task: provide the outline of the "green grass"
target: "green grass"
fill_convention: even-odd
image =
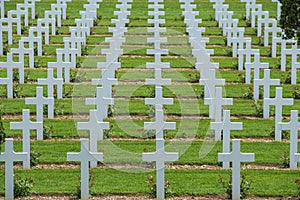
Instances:
[[[136,69],[146,69],[146,63],[155,61],[153,57],[146,57],[146,50],[154,47],[146,41],[153,35],[147,32],[148,22],[148,3],[144,0],[135,0],[132,4],[131,14],[129,18],[128,31],[125,35],[126,41],[122,46],[124,53],[119,59],[122,69],[117,71],[116,77],[120,81],[140,81],[141,84],[120,84],[114,87],[117,91],[115,95],[115,116],[128,115],[145,117],[138,120],[116,118],[106,119],[112,126],[113,138],[145,139],[149,133],[144,130],[144,122],[153,120],[148,118],[150,106],[145,105],[144,98],[153,97],[152,91],[154,87],[148,87],[143,84],[145,79],[154,77],[154,70],[140,71]],[[179,70],[163,70],[163,77],[172,79],[173,85],[163,88],[164,97],[175,98],[174,105],[164,106],[167,115],[187,116],[191,115],[208,117],[208,107],[200,96],[203,89],[197,82],[200,73],[195,67],[196,60],[192,55],[189,39],[183,19],[179,1],[164,0],[166,24],[161,25],[167,28],[167,32],[161,35],[169,40],[160,46],[169,50],[169,55],[161,57],[163,62],[169,62],[172,69]],[[243,131],[231,131],[231,138],[254,138],[273,139],[270,135],[272,128],[275,124],[273,120],[267,120],[256,118],[243,118],[256,116],[252,100],[243,98],[250,85],[244,84],[241,77],[245,75],[245,71],[237,71],[237,58],[231,58],[231,47],[225,46],[225,42],[222,32],[214,18],[215,14],[212,3],[207,0],[196,0],[197,9],[203,22],[199,26],[207,28],[202,37],[209,37],[208,49],[214,49],[215,55],[211,56],[211,62],[218,62],[220,66],[217,76],[226,80],[224,97],[234,97],[234,105],[224,107],[231,110],[231,115],[235,117],[232,121],[243,122]],[[87,40],[87,49],[89,56],[81,56],[76,60],[83,66],[78,71],[85,74],[84,84],[65,84],[66,90],[73,89],[75,98],[67,98],[55,101],[56,108],[68,115],[79,113],[88,113],[89,109],[94,109],[96,106],[86,106],[83,97],[95,95],[95,87],[87,84],[94,78],[101,78],[101,72],[95,69],[98,62],[105,62],[105,56],[101,54],[101,50],[109,47],[104,38],[113,36],[107,28],[115,25],[110,22],[114,17],[115,6],[118,0],[110,0],[99,3],[98,18]],[[63,26],[57,29],[59,34],[51,37],[49,45],[43,45],[44,55],[35,59],[37,69],[29,69],[27,55],[25,59],[25,65],[28,82],[22,85],[21,98],[13,99],[5,99],[5,89],[0,90],[0,103],[4,113],[10,115],[17,115],[22,113],[22,109],[30,109],[31,114],[35,114],[35,106],[25,104],[24,98],[35,96],[35,89],[38,78],[46,78],[48,62],[54,62],[56,58],[56,48],[63,48],[63,38],[70,35],[69,27],[75,25],[75,19],[80,17],[79,12],[87,2],[83,0],[78,0],[68,4],[67,13],[68,19],[62,21]],[[221,151],[221,142],[214,143],[197,141],[189,142],[169,142],[174,138],[193,138],[202,139],[211,136],[209,129],[210,119],[173,119],[168,121],[176,122],[177,130],[165,132],[167,140],[166,150],[180,152],[180,160],[173,164],[208,164],[217,165],[217,153]],[[31,145],[34,151],[42,153],[41,162],[46,164],[57,163],[66,163],[66,152],[78,152],[80,148],[79,140],[79,136],[88,136],[86,131],[77,131],[76,124],[77,120],[56,118],[52,120],[45,118],[45,126],[53,125],[54,131],[52,135],[53,139],[44,141],[32,141]],[[193,195],[224,194],[223,190],[216,186],[219,174],[228,178],[230,171],[214,170],[173,170],[166,170],[166,179],[171,182],[172,189],[176,195],[187,194]],[[130,173],[112,169],[105,168],[94,170],[96,174],[96,184],[91,193],[102,194],[127,194],[146,193],[145,176],[150,174],[154,175],[154,168],[147,172]],[[32,170],[16,170],[16,174],[33,178],[35,182],[35,191],[39,194],[69,194],[74,193],[78,184],[79,169],[34,169]],[[297,171],[257,170],[243,170],[253,182],[253,188],[251,194],[259,196],[296,196],[296,187],[294,181],[298,175]],[[143,151],[155,151],[155,142],[151,140],[139,141],[112,141],[99,142],[99,150],[104,152],[106,164],[115,163],[142,163],[141,156]],[[226,0],[230,10],[234,11],[234,18],[239,19],[239,26],[245,27],[245,37],[252,37],[252,48],[259,49],[261,54],[261,62],[268,62],[271,70],[271,77],[280,79],[283,84],[289,72],[283,72],[278,70],[280,62],[280,46],[277,50],[277,58],[270,58],[270,47],[261,46],[262,37],[256,37],[256,29],[246,27],[245,14],[245,4],[237,0]],[[289,151],[289,143],[281,143],[273,142],[243,142],[241,148],[243,152],[255,153],[255,164],[270,164],[281,165],[280,159],[284,153]],[[55,0],[36,2],[36,12],[38,17],[44,17],[44,10],[50,10],[50,5],[56,2]],[[9,120],[5,119],[3,124],[8,137],[21,138],[21,130],[9,130],[10,121],[20,121],[21,119]],[[258,0],[257,3],[263,4],[263,10],[268,10],[273,19],[276,15],[276,4],[269,1]],[[290,97],[299,85],[282,84],[284,97]],[[14,26],[13,44],[7,46],[7,50],[17,47],[20,38],[28,35],[28,29],[21,35],[16,35]],[[288,117],[291,109],[299,110],[299,100],[295,100],[295,106],[284,106],[283,111],[284,117]],[[15,9],[17,3],[23,3],[23,0],[17,0],[4,3],[6,10]],[[0,175],[0,194],[4,195],[4,177]],[[21,151],[21,141],[15,141],[15,147],[16,151]],[[0,70],[0,78],[6,77],[6,70]],[[29,20],[30,26],[36,26],[37,20]],[[275,87],[271,87],[271,97],[275,96]],[[290,69],[290,57],[287,57],[287,69]],[[0,56],[0,62],[6,61],[6,56]],[[3,38],[4,43],[8,40],[5,32]],[[272,106],[270,115],[274,116],[274,110]],[[31,137],[35,137],[36,133],[32,130]],[[48,94],[45,85],[44,95]],[[296,80],[300,81],[299,72]],[[77,71],[72,70],[73,77]],[[15,55],[14,60],[19,60]]]
[[[221,187],[222,186],[217,187],[218,177],[223,176],[226,180],[229,176],[229,172],[225,170],[166,170],[166,178],[170,183],[173,191],[175,195],[189,194],[192,195],[219,194],[225,194]],[[99,195],[104,194],[130,194],[147,193],[148,189],[145,183],[147,175],[154,175],[153,171],[145,172],[131,173],[113,169],[98,169],[93,170],[95,175],[95,186],[91,188],[92,193]],[[35,182],[34,189],[37,194],[61,194],[61,193],[69,195],[75,193],[76,188],[79,184],[78,177],[80,173],[78,169],[36,169],[32,170],[16,170],[16,174],[17,174],[23,177],[32,177]],[[245,170],[241,172],[245,174],[248,179],[253,181],[252,188],[250,191],[250,195],[265,196],[297,196],[294,180],[297,175],[297,171],[256,170]],[[3,176],[1,182],[0,190],[2,195],[4,194],[3,186],[4,184]]]

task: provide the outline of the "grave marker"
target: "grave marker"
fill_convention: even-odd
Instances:
[[[25,98],[25,104],[31,104],[36,105],[36,108],[37,122],[43,122],[43,109],[44,105],[47,105],[48,107],[48,118],[50,119],[54,118],[54,98],[52,97],[45,98],[43,95],[43,87],[36,87],[36,97],[34,98]]]
[[[108,105],[113,105],[114,103],[114,99],[112,98],[108,98],[104,96],[104,91],[103,87],[97,87],[96,96],[95,98],[86,98],[86,104],[89,105],[96,105],[97,113],[97,117],[98,121],[103,121],[103,119],[107,117],[107,109]]]
[[[26,162],[28,158],[27,153],[18,153],[14,152],[13,147],[13,139],[7,138],[5,140],[5,151],[2,153],[0,153],[0,161],[4,161],[5,163],[5,199],[8,200],[13,200],[14,198],[14,167],[13,163],[16,161],[21,161]]]
[[[210,125],[211,129],[214,130],[215,130],[215,140],[217,141],[221,140],[221,133],[223,130],[223,143],[222,150],[223,148],[223,153],[230,153],[230,131],[233,130],[242,130],[242,123],[240,122],[231,122],[230,119],[230,110],[224,110],[223,113],[223,121],[221,122],[211,122]],[[229,169],[229,162],[223,162],[223,169]]]
[[[263,98],[269,98],[270,96],[270,86],[275,85],[280,85],[280,79],[271,79],[270,76],[270,69],[264,69],[264,78],[262,79],[254,79],[254,99],[259,99],[259,86],[263,86],[264,88],[264,94]]]
[[[233,99],[231,98],[223,98],[222,89],[222,87],[216,87],[215,90],[216,90],[215,95],[216,93],[215,97],[210,98],[206,98],[204,99],[204,103],[205,105],[209,105],[209,117],[213,119],[215,119],[216,122],[220,122],[222,119],[222,109],[224,105],[232,105],[233,103]]]
[[[161,139],[156,139],[156,152],[152,153],[143,153],[142,156],[143,161],[152,162],[156,162],[156,198],[161,200],[165,198],[165,189],[164,170],[165,165],[164,167],[166,161],[177,161],[179,156],[178,157],[178,153],[169,153],[165,152],[164,143],[164,139],[160,138]]]
[[[90,110],[89,113],[89,121],[87,122],[78,122],[77,125],[77,129],[80,130],[87,130],[89,131],[90,151],[91,152],[95,153],[98,152],[98,142],[99,140],[103,140],[103,130],[108,130],[109,128],[109,122],[103,122],[103,121],[98,119],[97,112],[96,110]],[[90,167],[94,168],[97,167],[97,162],[93,162],[93,161],[90,163]]]
[[[285,123],[281,122],[279,124],[281,130],[289,130],[290,132],[290,169],[295,170],[297,170],[297,162],[295,159],[295,155],[298,151],[298,133],[300,130],[300,124],[298,120],[298,110],[291,110],[290,118],[290,122]]]
[[[70,161],[80,161],[81,163],[81,182],[80,180],[81,186],[81,199],[84,200],[88,200],[89,198],[89,162],[93,161],[95,162],[99,161],[103,161],[103,153],[98,153],[90,152],[89,149],[89,140],[87,139],[80,139],[81,143],[81,151],[78,153],[67,153],[67,160]]]
[[[245,44],[246,42],[246,46],[245,49],[238,49],[238,70],[243,70],[244,58],[244,54],[246,57],[246,63],[252,62],[251,61],[251,56],[255,54],[259,54],[259,49],[252,49],[251,46],[251,38],[247,38]]]
[[[283,98],[282,95],[283,95],[282,91],[282,87],[277,87],[276,90],[276,97],[274,98],[268,98],[264,99],[264,103],[263,116],[265,119],[269,118],[269,109],[270,105],[274,105],[275,107],[275,140],[277,141],[281,141],[281,131],[279,125],[279,124],[282,120],[282,107],[285,105],[293,105],[294,101],[294,99],[290,98]]]
[[[54,87],[56,84],[57,88],[57,92],[56,90],[57,98],[58,99],[64,98],[62,97],[63,89],[63,79],[61,78],[54,78],[53,70],[52,68],[48,68],[47,71],[48,77],[46,79],[40,78],[38,80],[38,84],[43,85],[47,85],[48,97],[54,97]]]
[[[235,200],[239,200],[240,198],[240,168],[241,162],[254,162],[254,154],[252,153],[241,153],[240,150],[240,139],[233,139],[232,142],[232,152],[230,153],[218,153],[218,161],[221,162],[232,162],[232,199]]]
[[[31,153],[30,146],[30,130],[36,130],[37,132],[37,139],[39,140],[43,140],[43,123],[41,122],[32,122],[30,119],[30,111],[26,109],[27,110],[23,109],[22,114],[22,122],[10,122],[10,129],[15,130],[22,130],[22,142],[23,152],[25,152],[27,153],[27,157],[26,161],[23,162],[23,167],[26,168],[30,168],[30,151]]]
[[[254,79],[258,79],[260,74],[260,69],[268,69],[269,67],[269,63],[261,63],[260,60],[260,54],[256,54],[258,53],[254,54],[254,62],[250,62],[250,63],[247,62],[245,63],[246,77],[245,77],[246,79],[245,83],[248,84],[250,84],[251,80],[251,70],[253,67],[254,71]]]
[[[19,55],[19,63],[20,61],[23,65],[24,67],[25,63],[25,58],[24,60],[25,55],[29,55],[29,66],[32,70],[34,67],[34,49],[30,48],[26,48],[24,45],[24,42],[20,40],[19,43],[19,47],[17,48],[11,48],[10,51],[13,55]]]
[[[163,96],[162,87],[160,86],[155,86],[155,98],[146,98],[145,100],[145,104],[148,105],[155,105],[156,107],[156,109],[162,109],[163,105],[172,105],[173,103],[173,99],[171,98],[164,98]]]
[[[174,122],[165,122],[164,119],[164,111],[161,109],[156,109],[155,112],[155,122],[144,122],[144,129],[147,130],[156,130],[156,138],[158,139],[162,139],[164,138],[163,133],[164,135],[164,130],[175,130],[176,128],[176,123]]]
[[[75,64],[71,62],[64,61],[61,53],[57,53],[57,61],[55,62],[48,62],[48,67],[52,68],[56,68],[57,70],[57,78],[62,78],[63,76],[63,68],[64,70],[64,78],[66,83],[69,83],[70,81],[70,69],[75,68]]]

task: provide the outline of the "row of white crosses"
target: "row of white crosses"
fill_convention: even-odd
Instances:
[[[7,85],[7,98],[13,98],[13,88],[12,69],[18,69],[19,73],[19,79],[20,83],[24,83],[24,73],[25,59],[25,55],[29,55],[29,68],[34,68],[34,45],[37,44],[37,52],[38,56],[42,56],[42,36],[44,32],[45,38],[45,44],[49,44],[49,31],[48,33],[49,26],[44,22],[48,21],[45,19],[38,19],[38,25],[37,27],[30,27],[29,32],[27,37],[21,37],[18,43],[18,48],[11,48],[7,56],[7,62],[1,62],[0,67],[3,68],[7,68],[7,78],[0,78],[0,84]],[[36,0],[31,0],[33,1],[26,0],[24,4],[17,4],[17,8],[26,8],[25,12],[28,16],[28,8],[31,8],[32,12],[32,18],[36,17],[35,16],[35,4],[34,4]],[[70,2],[70,0],[57,0],[57,4],[54,4],[50,7],[53,9],[61,8],[65,11],[66,6],[66,2]],[[12,45],[12,35],[8,34],[8,43]],[[13,55],[18,55],[19,61],[17,62],[13,61]],[[2,44],[0,50],[0,54],[3,54]],[[3,31],[0,35],[2,40]],[[29,45],[29,47],[26,47],[27,42]],[[51,25],[55,27],[55,23]],[[45,23],[45,26],[42,26],[43,23]],[[45,11],[45,16],[46,14],[48,11]],[[55,17],[53,20],[55,21]],[[42,23],[39,22],[41,20]],[[54,10],[49,11],[50,12]]]
[[[148,23],[154,25],[148,28],[148,33],[153,33],[153,37],[147,39],[148,43],[154,43],[154,49],[147,49],[147,55],[153,55],[155,60],[151,63],[146,63],[146,68],[155,70],[155,79],[146,79],[146,85],[155,85],[155,98],[145,98],[145,105],[151,105],[155,106],[155,122],[144,122],[144,130],[155,130],[156,134],[156,151],[149,153],[143,153],[142,157],[143,161],[156,163],[156,195],[157,199],[165,199],[165,183],[164,174],[165,162],[170,161],[174,161],[178,160],[178,153],[169,153],[165,152],[164,130],[176,130],[176,123],[172,122],[164,122],[164,114],[163,105],[173,105],[173,98],[163,98],[163,90],[162,85],[171,85],[171,79],[162,79],[162,69],[170,68],[170,63],[166,63],[161,61],[161,56],[169,54],[167,49],[161,49],[161,43],[167,42],[167,38],[162,38],[161,35],[162,32],[166,32],[166,28],[161,28],[159,25],[165,23],[165,19],[161,19],[160,16],[164,16],[164,11],[159,10],[164,8],[163,0],[149,0],[148,8],[154,10],[148,12],[148,16],[153,16],[153,19],[148,19]]]
[[[88,130],[90,134],[88,139],[81,139],[81,153],[68,153],[67,158],[68,161],[81,161],[81,199],[89,199],[89,167],[97,167],[97,161],[103,161],[103,153],[98,153],[98,141],[104,139],[103,135],[103,131],[109,129],[109,122],[102,122],[107,116],[108,106],[114,104],[114,100],[112,94],[112,86],[117,84],[117,80],[115,78],[115,70],[122,65],[118,62],[118,58],[124,51],[120,48],[123,42],[125,41],[123,37],[127,29],[124,25],[129,22],[128,17],[131,13],[127,9],[132,8],[128,3],[133,1],[131,0],[118,1],[122,3],[115,6],[121,10],[114,13],[119,19],[112,19],[112,23],[117,25],[113,28],[109,28],[109,31],[113,34],[111,38],[106,38],[106,42],[110,42],[110,49],[102,49],[102,53],[106,55],[106,62],[98,63],[98,68],[102,69],[102,79],[92,79],[92,85],[101,85],[101,87],[97,87],[96,92],[96,98],[86,98],[86,104],[92,105],[96,105],[96,110],[90,110],[88,122],[77,122],[77,130]],[[96,13],[94,13],[93,18],[97,17]],[[95,0],[94,3],[98,3]],[[96,5],[91,6],[95,7]]]
[[[217,118],[215,118],[215,121],[210,124],[211,129],[215,131],[215,140],[221,140],[221,133],[223,133],[223,142],[222,146],[223,153],[219,153],[218,159],[221,163],[222,161],[223,169],[229,169],[230,165],[230,162],[232,162],[232,199],[240,199],[240,162],[254,162],[254,154],[244,154],[240,152],[240,140],[232,140],[232,153],[230,150],[230,130],[242,130],[242,123],[238,122],[230,122],[230,110],[222,110],[222,105],[232,105],[232,99],[228,98],[227,99],[222,97],[222,87],[215,87],[215,97],[212,99],[204,99],[207,100],[214,101],[215,105],[215,112],[218,112]],[[237,27],[238,21],[232,19],[233,12],[226,12],[228,6],[224,5],[222,0],[214,0],[215,3],[214,7],[216,10],[219,9],[216,14],[221,22],[221,26],[223,26],[223,33],[227,33],[228,41],[234,43],[233,38],[237,38],[239,36],[243,36],[244,30]],[[239,47],[243,47],[244,45],[239,44]],[[237,35],[235,31],[239,32],[239,35]],[[235,47],[237,47],[237,43],[240,41],[237,41]],[[228,22],[225,21],[228,20]]]

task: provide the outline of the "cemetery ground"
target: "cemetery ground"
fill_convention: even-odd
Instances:
[[[148,32],[148,4],[146,0],[133,0],[125,43],[121,46],[125,53],[118,59],[122,66],[117,71],[116,76],[118,83],[113,90],[115,101],[106,120],[110,125],[110,129],[104,132],[106,139],[98,142],[99,152],[104,152],[104,164],[99,163],[98,167],[90,170],[92,178],[90,192],[95,199],[150,199],[146,176],[155,176],[155,165],[150,167],[142,162],[142,153],[155,151],[155,140],[151,131],[144,130],[143,123],[153,120],[150,106],[146,105],[144,99],[154,97],[154,87],[145,85],[145,79],[154,77],[153,70],[145,68],[147,62],[153,62],[153,57],[147,55],[146,50],[153,46],[147,42]],[[222,151],[222,143],[210,140],[211,135],[209,129],[209,107],[204,105],[203,94],[204,87],[199,84],[199,70],[195,69],[195,57],[193,59],[179,0],[164,0],[165,14],[167,32],[163,35],[169,39],[161,48],[169,49],[169,55],[161,57],[164,62],[170,62],[171,68],[163,71],[163,77],[172,79],[172,85],[163,88],[164,97],[174,98],[174,105],[165,106],[166,120],[176,122],[177,129],[173,131],[165,131],[166,145],[166,152],[179,152],[179,160],[168,164],[165,171],[165,178],[170,184],[172,195],[171,199],[198,199],[227,198],[224,189],[218,184],[220,176],[225,180],[229,179],[231,171],[221,169],[217,154]],[[80,137],[87,136],[87,132],[77,130],[76,122],[88,120],[88,111],[96,106],[84,104],[84,97],[93,96],[96,90],[90,83],[93,78],[99,78],[99,72],[96,68],[97,62],[105,61],[105,57],[99,53],[110,45],[103,40],[111,35],[107,28],[115,25],[111,23],[118,0],[103,0],[97,13],[98,18],[95,22],[83,51],[83,55],[77,58],[77,69],[71,70],[71,83],[64,84],[63,99],[55,99],[55,119],[45,119],[44,131],[49,137],[42,141],[37,141],[35,132],[31,130],[31,150],[40,154],[39,162],[30,169],[22,169],[20,162],[16,164],[15,175],[34,179],[34,198],[54,199],[71,198],[75,196],[79,185],[80,163],[67,161],[67,152],[80,152]],[[238,59],[232,57],[231,47],[226,47],[226,41],[214,18],[214,10],[209,0],[194,0],[203,22],[199,26],[207,28],[202,36],[210,38],[207,49],[214,49],[214,53],[211,57],[213,62],[219,62],[218,76],[226,80],[224,97],[233,98],[234,104],[225,107],[231,111],[232,121],[243,123],[243,130],[231,132],[231,138],[238,138],[242,140],[241,151],[255,153],[255,163],[244,163],[241,173],[246,175],[247,181],[252,181],[249,197],[255,199],[296,199],[299,194],[295,180],[300,178],[299,170],[291,170],[287,169],[289,146],[289,132],[284,132],[283,142],[275,142],[274,137],[274,108],[271,108],[271,119],[262,119],[262,100],[254,101],[252,97],[253,93],[252,84],[245,84],[245,71],[237,71]],[[63,47],[63,37],[70,35],[69,26],[74,26],[74,19],[80,17],[79,11],[83,9],[84,0],[77,0],[67,4],[67,20],[62,20],[62,27],[57,27],[57,36],[50,36],[50,45],[43,45],[43,56],[35,56],[35,69],[29,69],[28,57],[26,57],[25,84],[17,84],[18,73],[14,72],[14,99],[6,99],[6,90],[1,88],[0,93],[1,113],[6,136],[14,138],[14,148],[16,152],[22,151],[21,130],[10,130],[9,122],[22,120],[22,108],[30,109],[31,113],[35,113],[35,106],[25,104],[25,97],[34,97],[38,78],[47,78],[47,62],[56,62],[56,49]],[[255,28],[249,27],[249,21],[245,21],[245,4],[237,0],[228,0],[229,10],[234,11],[234,17],[239,19],[239,26],[245,27],[245,34],[252,39],[252,46],[260,50],[262,62],[269,62],[271,71],[271,77],[280,79],[284,97],[294,98],[294,106],[283,106],[283,121],[289,121],[290,110],[299,110],[300,89],[299,85],[290,85],[290,71],[280,71],[280,57],[272,58],[270,46],[263,47],[263,37],[257,37]],[[56,0],[36,2],[37,17],[41,16]],[[276,4],[269,0],[256,2],[263,5],[263,9],[269,11],[271,17],[276,17]],[[0,162],[0,198],[4,197],[4,164]],[[14,34],[13,44],[3,46],[6,52],[18,46],[20,35]],[[6,10],[14,9],[21,0],[6,2]],[[22,36],[28,35],[28,27],[22,26]],[[272,85],[269,96],[274,97],[276,87]],[[37,25],[37,20],[29,20],[29,26]],[[6,77],[6,70],[0,70],[0,77]],[[6,56],[0,56],[0,62],[6,61]],[[44,85],[44,95],[48,93]],[[299,84],[300,75],[296,77]],[[280,54],[279,46],[276,55]],[[3,41],[7,40],[5,33]],[[31,114],[33,120],[36,114]],[[146,168],[141,171],[141,166]],[[287,62],[291,62],[289,56]]]

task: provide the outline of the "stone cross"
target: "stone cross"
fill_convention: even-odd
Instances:
[[[292,68],[291,71],[291,84],[297,84],[297,69],[300,68],[299,63],[300,65],[300,63],[297,62],[297,60],[300,54],[300,49],[298,49],[297,44],[298,43],[295,43],[293,44],[291,49],[287,50],[289,52],[285,52],[290,54],[292,55],[291,68]]]
[[[292,39],[293,40],[283,40],[281,44],[281,71],[286,71],[286,56],[288,55],[292,55],[292,63],[293,65],[293,61],[297,62],[297,56],[296,54],[298,53],[297,46],[297,41],[296,41]],[[288,43],[292,43],[292,48],[292,49],[288,49],[286,49],[286,44]],[[294,55],[291,54],[294,53]],[[291,50],[293,49],[294,48],[294,50]]]
[[[256,6],[256,0],[241,0],[241,2],[246,2],[246,19],[249,20],[250,18],[251,9]]]
[[[19,43],[19,47],[17,48],[11,48],[10,51],[11,53],[15,55],[15,54],[19,55],[19,62],[21,62],[24,66],[25,64],[25,58],[24,60],[25,55],[29,55],[29,66],[32,70],[34,67],[34,49],[30,48],[26,48],[24,42],[20,40]]]
[[[277,22],[276,20],[274,21],[273,22],[271,27],[265,27],[264,38],[264,46],[268,46],[269,42],[269,33],[272,33],[272,40],[277,37],[278,32],[279,33],[282,33],[282,29],[278,27],[277,26]]]
[[[77,125],[77,129],[80,130],[89,130],[90,152],[98,152],[98,142],[99,140],[103,140],[103,130],[108,130],[109,128],[109,122],[105,122],[98,120],[97,113],[97,111],[95,110],[90,110],[89,115],[90,116],[88,122],[78,122]],[[93,168],[97,167],[97,162],[91,162],[91,165],[89,165]]]
[[[173,99],[171,98],[164,98],[163,96],[162,87],[160,86],[155,86],[155,98],[146,98],[145,100],[145,104],[148,105],[155,105],[156,107],[156,109],[162,109],[163,105],[172,105],[173,103]]]
[[[36,97],[34,98],[25,98],[25,104],[32,104],[36,105],[36,108],[37,122],[43,122],[43,109],[44,105],[47,105],[48,107],[48,118],[52,119],[53,117],[54,119],[54,98],[52,97],[45,98],[43,95],[43,87],[36,87]]]
[[[147,130],[156,130],[156,138],[161,139],[162,139],[164,138],[163,133],[164,135],[164,130],[175,130],[176,128],[176,123],[174,122],[165,122],[164,119],[164,111],[161,109],[156,109],[155,112],[155,122],[144,122],[144,129]]]
[[[229,45],[232,44],[232,57],[237,57],[237,53],[238,49],[242,49],[244,48],[244,44],[247,43],[245,42],[251,38],[245,38],[244,35],[245,29],[243,28],[239,28],[239,30],[236,37],[232,37],[228,42]]]
[[[67,160],[70,161],[80,161],[81,163],[81,199],[84,200],[88,200],[89,198],[89,163],[92,161],[96,162],[99,161],[103,161],[103,153],[99,153],[91,152],[89,150],[89,140],[87,139],[82,139],[84,138],[80,139],[81,143],[81,151],[78,153],[67,153]]]
[[[251,37],[250,39],[246,39],[246,48],[244,49],[238,49],[238,68],[240,71],[243,70],[244,58],[244,54],[246,57],[246,63],[252,62],[251,61],[251,55],[255,54],[259,54],[259,49],[252,49],[251,46]]]
[[[262,4],[261,6],[260,4],[256,6],[255,10],[252,10],[251,17],[251,27],[254,28],[255,28],[256,22],[255,24],[256,20],[256,16],[258,19],[258,20],[267,19],[269,18],[269,14],[268,11],[263,11],[262,8]]]
[[[223,121],[221,122],[211,122],[210,125],[212,130],[215,130],[215,139],[216,141],[221,140],[221,131],[223,131],[223,153],[230,153],[230,131],[233,130],[242,130],[242,123],[240,122],[231,122],[230,119],[230,110],[224,110],[223,113]],[[223,162],[223,169],[229,169],[229,162]]]
[[[40,36],[35,36],[34,33],[35,29],[31,29],[30,27],[29,32],[29,33],[28,37],[22,37],[21,40],[22,41],[29,44],[29,48],[34,49],[35,47],[35,42],[37,45],[37,54],[38,56],[42,56],[42,37]]]
[[[18,69],[19,71],[19,82],[23,84],[24,82],[24,67],[23,63],[19,62],[17,62],[13,61],[13,55],[12,53],[8,53],[6,57],[7,59],[7,61],[5,62],[0,62],[0,68],[7,68],[7,73],[9,74],[8,77],[10,77],[10,74],[13,74],[13,69]],[[11,98],[13,97],[8,97]]]
[[[274,105],[275,107],[275,140],[277,141],[281,141],[281,131],[279,125],[279,124],[282,120],[282,106],[287,105],[293,105],[294,101],[294,99],[290,98],[283,98],[282,95],[283,95],[282,91],[282,87],[277,87],[276,90],[276,97],[274,98],[268,98],[264,99],[264,104],[263,115],[265,119],[269,118],[269,109],[270,105]]]
[[[55,19],[49,18],[42,18],[44,19],[39,19],[37,20],[38,26],[39,27],[41,27],[46,28],[47,32],[46,32],[49,39],[49,28],[51,25],[51,34],[54,35],[56,34],[56,32]]]
[[[48,62],[48,67],[52,68],[56,68],[57,70],[57,78],[62,78],[63,74],[63,68],[64,70],[64,74],[65,82],[68,83],[70,82],[70,69],[75,68],[75,64],[71,62],[64,61],[63,58],[62,54],[58,53],[57,54],[57,61],[55,62]]]
[[[215,90],[216,90],[215,95],[216,93],[215,97],[212,98],[208,98],[204,99],[204,103],[205,105],[209,105],[209,117],[213,119],[215,119],[215,121],[220,122],[222,119],[222,109],[224,105],[232,105],[233,103],[233,99],[231,98],[223,98],[222,89],[222,87],[216,87]]]
[[[30,119],[30,111],[26,109],[25,111],[25,108],[22,112],[22,122],[10,122],[10,129],[15,130],[22,130],[22,136],[23,134],[22,140],[23,148],[23,152],[27,152],[27,160],[23,162],[23,167],[26,168],[30,168],[30,130],[36,130],[37,132],[37,139],[39,140],[43,140],[43,123],[41,122],[32,122]]]
[[[104,90],[103,87],[97,87],[96,92],[96,98],[86,98],[86,104],[89,105],[96,105],[97,111],[97,117],[98,121],[103,121],[103,119],[107,117],[107,109],[108,105],[113,105],[114,103],[114,99],[112,98],[106,98],[103,94]]]
[[[13,42],[13,32],[11,23],[12,20],[7,18],[3,18],[1,19],[0,20],[0,29],[1,27],[0,31],[1,35],[0,34],[1,40],[1,44],[3,44],[3,32],[7,32],[8,36],[7,35],[8,39],[8,44],[10,44],[10,46]],[[3,55],[3,47],[1,47],[1,55]]]
[[[245,83],[248,84],[250,84],[251,80],[251,70],[253,67],[254,71],[254,79],[258,79],[260,74],[260,70],[261,68],[266,69],[270,68],[269,67],[269,63],[261,63],[260,60],[260,54],[254,54],[254,62],[249,62],[251,63],[246,62],[245,65],[246,75],[246,79]]]
[[[200,85],[204,85],[204,98],[214,98],[216,94],[215,93],[215,88],[216,86],[220,86],[225,85],[225,79],[217,79],[215,73],[216,73],[216,69],[209,69],[207,73],[203,74],[204,73],[200,73]]]
[[[290,132],[290,169],[295,170],[297,170],[297,162],[295,159],[295,153],[299,152],[298,151],[298,133],[300,130],[300,124],[298,120],[298,110],[291,110],[291,115],[290,122],[284,123],[283,122],[279,123],[280,129],[283,130],[289,130]]]
[[[254,162],[254,154],[252,153],[241,153],[240,150],[240,139],[233,139],[232,142],[232,152],[230,153],[218,153],[218,161],[221,162],[232,162],[232,199],[235,200],[239,200],[240,198],[240,168],[241,162]]]
[[[21,35],[21,19],[23,14],[24,16],[25,12],[23,11],[11,10],[9,11],[8,12],[8,16],[7,18],[8,26],[13,26],[13,23],[16,23],[17,29],[17,34],[20,35]]]
[[[118,83],[117,79],[112,77],[115,77],[114,72],[115,74],[115,71],[110,69],[103,69],[102,71],[102,75],[101,79],[92,79],[92,85],[102,85],[103,89],[103,97],[110,98],[112,98],[112,93],[111,93],[113,85],[117,85]]]
[[[146,64],[146,68],[151,69],[151,68],[154,69],[158,69],[156,68],[163,69],[170,68],[170,63],[165,62],[161,62],[161,54],[156,53],[154,56],[155,58],[155,62],[147,62]]]
[[[264,78],[262,79],[254,79],[254,95],[254,99],[259,99],[259,86],[263,86],[264,88],[264,94],[263,98],[269,98],[270,96],[270,86],[275,85],[280,85],[280,79],[271,79],[270,76],[270,69],[264,69]]]
[[[2,153],[0,153],[0,161],[4,161],[5,163],[5,199],[8,200],[13,200],[14,198],[14,168],[13,163],[16,161],[21,161],[26,162],[28,158],[27,154],[29,154],[26,152],[22,153],[18,153],[14,152],[13,147],[13,139],[7,138],[5,140],[5,151]]]
[[[160,200],[164,199],[165,197],[165,190],[164,169],[164,165],[166,161],[177,161],[179,156],[178,157],[178,153],[169,153],[165,152],[164,141],[165,140],[160,138],[156,140],[156,152],[152,153],[143,153],[142,156],[142,160],[148,162],[156,162],[156,198]]]
[[[38,84],[43,85],[47,85],[48,97],[54,97],[54,87],[56,84],[57,88],[57,92],[56,90],[57,95],[57,99],[61,99],[62,98],[63,88],[63,79],[61,78],[54,78],[53,70],[52,68],[48,68],[47,71],[48,77],[46,79],[40,78],[38,78]]]
[[[275,20],[276,22],[276,19],[270,18],[269,17],[269,13],[267,13],[268,16],[267,17],[262,19],[258,19],[257,26],[257,35],[258,37],[262,36],[262,28],[263,26],[265,31],[269,26],[269,24],[272,24],[272,26]]]

